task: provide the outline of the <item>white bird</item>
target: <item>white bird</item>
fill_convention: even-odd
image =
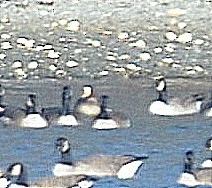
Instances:
[[[75,112],[81,114],[88,115],[86,116],[94,117],[101,113],[101,109],[100,104],[97,98],[94,96],[93,91],[93,87],[90,85],[84,85],[83,88],[83,93],[80,98],[77,102],[75,106]]]
[[[193,187],[201,185],[212,185],[212,168],[197,168],[193,169],[193,152],[191,151],[187,151],[186,154],[184,168],[184,172],[182,173],[177,181],[179,184],[184,185],[189,187]]]
[[[92,123],[92,127],[96,129],[106,130],[107,129],[125,128],[130,127],[130,120],[123,115],[124,114],[117,113],[110,110],[108,110],[107,105],[108,96],[104,95],[102,96],[101,97],[101,113],[96,117]]]
[[[72,126],[77,126],[80,124],[76,115],[74,114],[76,113],[71,112],[71,107],[70,109],[71,101],[71,95],[70,88],[69,86],[65,86],[63,89],[62,96],[62,107],[54,107],[44,108],[42,109],[42,113],[50,123],[51,121],[52,123],[57,125]]]
[[[28,98],[26,104],[26,116],[21,120],[20,125],[21,127],[28,128],[36,128],[34,129],[44,128],[48,127],[48,123],[46,119],[38,112],[36,110],[36,96],[35,94],[31,94],[27,96],[29,97]]]
[[[56,142],[56,146],[59,150],[62,156],[62,161],[56,164],[53,169],[53,173],[55,176],[59,176],[74,175],[84,174],[90,176],[97,176],[101,177],[106,176],[113,176],[117,177],[121,179],[130,179],[136,174],[143,163],[143,159],[147,159],[148,157],[146,156],[138,157],[130,155],[118,155],[114,156],[108,155],[101,155],[93,156],[77,161],[73,163],[70,159],[70,144],[66,138],[58,138]]]
[[[162,76],[156,78],[156,90],[158,94],[158,98],[150,104],[149,110],[152,114],[165,116],[169,116],[188,115],[198,113],[201,111],[201,105],[204,98],[205,97],[201,94],[194,94],[189,96],[185,96],[181,98],[170,98],[168,99],[167,95],[166,86],[166,82],[164,77]]]
[[[212,138],[211,136],[208,140],[207,138],[206,144],[207,145],[205,145],[208,150],[210,150],[211,154],[211,157],[203,162],[201,166],[204,168],[212,168]]]

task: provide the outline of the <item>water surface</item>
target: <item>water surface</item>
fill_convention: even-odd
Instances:
[[[211,119],[204,117],[202,114],[198,115],[183,117],[159,117],[148,114],[148,106],[155,95],[151,88],[144,85],[132,84],[119,84],[121,85],[97,82],[94,82],[96,95],[106,94],[110,95],[109,106],[115,110],[125,113],[132,121],[132,127],[127,129],[122,129],[106,131],[99,131],[95,130],[90,127],[91,119],[84,120],[82,126],[74,128],[54,126],[42,130],[25,129],[18,127],[8,127],[6,128],[1,125],[0,132],[1,153],[0,158],[0,167],[5,168],[10,164],[14,162],[23,162],[27,168],[29,181],[34,181],[40,177],[52,175],[51,171],[54,163],[60,159],[59,153],[55,149],[54,142],[57,138],[62,136],[68,138],[71,143],[72,151],[72,159],[77,160],[87,156],[99,154],[110,154],[115,155],[120,154],[145,155],[149,156],[136,177],[130,180],[119,180],[115,178],[104,178],[95,183],[94,187],[127,188],[147,188],[151,187],[170,188],[180,187],[176,182],[183,168],[183,160],[184,154],[188,149],[192,149],[196,156],[196,166],[200,165],[204,158],[209,157],[210,153],[206,152],[204,147],[206,139],[212,135],[211,127],[212,123]],[[67,82],[59,81],[49,82],[34,81],[25,83],[19,82],[5,82],[6,90],[7,88],[5,102],[21,107],[28,93],[34,92],[38,94],[38,107],[57,105],[60,103],[60,91]],[[88,82],[72,82],[73,96],[73,102],[80,96],[81,85]],[[191,87],[188,92],[192,91]]]

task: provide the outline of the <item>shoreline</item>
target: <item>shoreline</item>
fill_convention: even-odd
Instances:
[[[188,77],[193,78],[212,77],[211,56],[211,48],[212,34],[209,28],[211,20],[208,20],[208,16],[207,12],[210,12],[210,2],[202,1],[195,3],[188,1],[185,2],[181,0],[174,3],[170,0],[164,2],[163,0],[146,2],[140,1],[120,1],[114,2],[106,0],[100,3],[96,0],[87,2],[83,0],[66,2],[56,1],[52,4],[48,5],[44,4],[39,4],[38,1],[27,0],[19,3],[12,1],[2,1],[0,4],[0,78],[15,79],[41,79],[47,77],[66,79],[77,77],[84,77],[97,78],[107,76],[118,76],[130,78],[154,77],[161,73],[167,77]]]

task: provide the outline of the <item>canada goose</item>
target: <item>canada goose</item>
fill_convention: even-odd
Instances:
[[[59,188],[57,187],[64,188],[74,187],[77,188],[90,188],[93,184],[94,179],[84,175],[65,176],[63,177],[50,177],[42,178],[39,180],[33,183],[27,183],[27,172],[22,163],[15,163],[11,165],[10,166],[4,176],[0,177],[0,188],[15,188],[34,187],[44,187],[42,186],[54,188],[52,187]]]
[[[164,77],[162,76],[155,78],[156,82],[156,90],[158,94],[158,97],[156,101],[152,102],[149,108],[149,110],[152,114],[165,116],[169,116],[186,115],[197,113],[201,111],[201,107],[202,101],[204,98],[205,97],[201,94],[196,94],[188,96],[181,98],[173,98],[167,99],[166,82]]]
[[[93,117],[97,116],[101,111],[100,104],[97,98],[94,96],[93,91],[93,87],[90,85],[84,85],[83,88],[83,93],[80,98],[77,102],[75,106],[75,112],[80,114],[84,114],[88,116]]]
[[[184,171],[181,175],[178,180],[178,183],[189,187],[194,187],[200,185],[212,185],[212,168],[199,168],[193,169],[193,152],[191,151],[187,151],[186,154],[184,167]]]
[[[207,145],[205,145],[208,150],[210,150],[211,154],[211,157],[203,162],[201,166],[204,168],[212,168],[212,138],[211,136],[208,140],[207,138],[206,144]]]
[[[57,123],[57,124],[62,125],[66,125],[75,126],[79,125],[79,124],[76,117],[73,113],[71,113],[70,105],[71,97],[70,92],[70,88],[69,86],[65,86],[63,89],[62,98],[62,113],[60,117],[58,118]]]
[[[133,177],[139,169],[143,163],[143,159],[147,159],[148,157],[147,156],[137,157],[130,155],[119,155],[115,156],[107,155],[101,155],[93,156],[77,161],[74,164],[70,159],[70,144],[66,138],[58,138],[56,142],[56,146],[57,148],[60,152],[62,156],[62,161],[58,163],[54,166],[53,173],[56,176],[76,175],[80,174],[84,174],[90,176],[101,176],[99,177],[108,176],[113,176],[117,177],[121,179],[128,179]]]
[[[96,129],[108,129],[123,128],[130,127],[130,123],[129,119],[120,114],[116,113],[115,113],[112,111],[110,112],[107,107],[107,104],[108,96],[104,95],[102,96],[101,97],[101,113],[96,117],[92,123],[92,127]]]
[[[42,113],[46,118],[48,120],[53,123],[58,125],[73,126],[78,126],[79,124],[79,123],[75,114],[71,112],[70,103],[71,99],[70,88],[69,86],[65,86],[63,89],[62,94],[62,107],[54,107],[44,108],[42,109]]]
[[[26,113],[25,117],[21,120],[20,125],[21,127],[32,128],[44,128],[48,127],[48,124],[46,120],[42,117],[40,113],[36,111],[36,104],[35,99],[36,101],[36,96],[35,94],[31,94],[27,96],[29,97],[28,98],[26,104]]]
[[[0,187],[3,188],[17,188],[28,187],[28,184],[26,182],[26,171],[24,169],[23,164],[19,163],[15,163],[11,165],[10,165],[5,174],[0,179]]]
[[[21,120],[22,119],[23,119],[25,115],[25,110],[21,108],[8,105],[2,104],[3,102],[3,98],[5,94],[5,90],[1,84],[0,85],[0,120],[3,124],[4,126],[19,125]]]
[[[57,176],[52,177],[48,177],[42,178],[33,183],[33,182],[29,185],[32,187],[43,187],[60,188],[68,188],[72,187],[77,188],[88,188],[92,187],[93,184],[95,180],[94,179],[84,175],[71,175],[73,176],[69,176],[55,177]]]

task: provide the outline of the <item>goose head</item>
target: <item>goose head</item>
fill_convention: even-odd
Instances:
[[[154,78],[155,80],[156,90],[158,94],[157,101],[160,101],[164,103],[167,103],[167,99],[166,86],[166,82],[164,76],[159,76]]]
[[[27,184],[27,175],[25,169],[24,171],[24,167],[22,163],[15,163],[13,164],[8,168],[7,172],[11,178],[16,178],[16,180],[14,184],[17,185],[17,184],[23,186],[25,186],[26,188]],[[12,183],[11,187],[13,185]]]
[[[83,92],[81,96],[81,98],[85,98],[90,97],[93,95],[93,87],[90,85],[84,85],[83,88]]]
[[[101,101],[101,112],[98,117],[98,118],[109,119],[110,119],[109,115],[107,111],[107,106],[108,98],[110,98],[106,95],[103,95],[100,97]]]
[[[26,109],[27,113],[28,114],[36,112],[36,95],[34,94],[29,94],[25,105],[26,105]]]
[[[55,145],[57,150],[59,151],[62,157],[61,161],[60,162],[60,163],[67,164],[72,164],[70,157],[70,151],[71,149],[69,141],[65,138],[61,137],[59,137],[56,141]]]
[[[193,163],[194,156],[192,150],[191,152],[190,150],[186,152],[186,155],[184,161],[184,172],[188,173],[192,173]]]
[[[166,82],[164,76],[160,76],[153,78],[155,79],[156,91],[159,92],[166,91]]]
[[[55,144],[56,148],[57,149],[58,149],[61,154],[69,153],[70,151],[70,144],[68,140],[65,138],[61,137],[57,139]]]
[[[10,165],[7,171],[8,174],[10,174],[10,176],[16,177],[20,176],[23,172],[23,165],[20,163],[15,163],[11,165]]]
[[[211,152],[212,150],[212,138],[211,136],[208,140],[207,138],[206,145],[205,143],[206,148],[210,150]]]
[[[62,112],[63,110],[62,114],[65,115],[69,114],[70,112],[70,101],[71,99],[70,88],[69,86],[65,86],[63,89],[62,96]]]

